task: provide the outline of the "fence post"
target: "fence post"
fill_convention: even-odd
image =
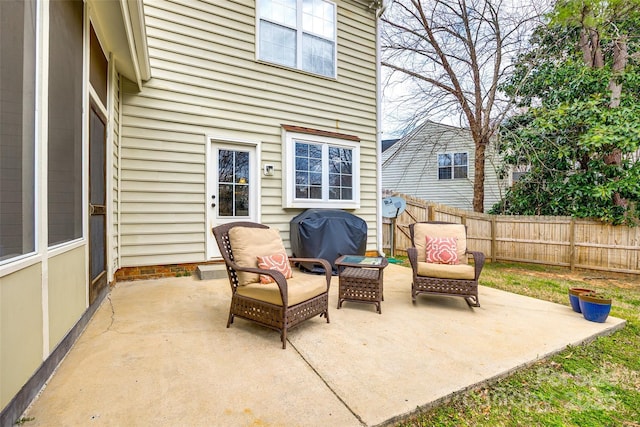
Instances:
[[[570,223],[570,231],[569,229],[570,234],[569,236],[570,244],[569,257],[570,271],[574,271],[575,269],[575,222],[574,218],[571,218]]]
[[[496,222],[496,218],[494,215],[491,219],[491,262],[497,262],[496,257],[496,249],[497,245],[496,238],[496,230],[497,226]]]
[[[396,217],[392,218],[391,217],[390,238],[390,256],[392,259],[395,255],[395,247],[396,243],[395,239],[396,229]]]

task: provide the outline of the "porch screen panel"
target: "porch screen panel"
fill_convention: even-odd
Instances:
[[[105,232],[106,228],[106,190],[105,186],[106,162],[105,155],[106,125],[93,104],[90,109],[90,124],[89,132],[90,142],[89,149],[90,167],[89,187],[90,213],[89,217],[90,249],[90,258],[91,262],[90,277],[92,281],[106,270],[105,254],[106,250]]]
[[[105,107],[107,104],[107,92],[108,70],[108,62],[105,56],[92,25],[90,31],[90,82],[98,97]]]
[[[97,248],[92,253],[90,264],[90,276],[93,281],[98,275],[104,271],[106,263],[105,258],[105,251],[100,249],[104,248],[106,244],[104,231],[106,226],[105,219],[106,219],[105,215],[92,215],[90,218],[90,237],[92,248]]]
[[[35,1],[13,0],[0,0],[0,262],[35,251],[35,215],[34,205],[35,159],[34,155],[35,143],[35,58],[36,11]]]
[[[48,170],[48,240],[50,246],[82,237],[82,141],[83,61],[83,2],[79,0],[58,0],[50,2],[50,23],[49,38],[50,42],[49,65]]]

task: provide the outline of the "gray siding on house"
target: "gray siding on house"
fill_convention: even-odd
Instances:
[[[207,135],[222,139],[259,142],[261,162],[275,164],[275,176],[261,179],[261,221],[282,231],[287,246],[290,219],[302,211],[282,209],[282,124],[356,135],[361,139],[361,209],[354,212],[369,223],[369,250],[376,249],[376,115],[375,16],[360,3],[338,0],[338,78],[330,79],[255,61],[255,1],[145,0],[144,6],[152,75],[140,92],[124,93],[121,159],[121,267],[140,265],[204,261],[207,240],[206,200]]]
[[[383,189],[397,192],[467,210],[473,210],[473,189],[475,153],[474,144],[468,130],[431,122],[426,122],[385,151],[382,156],[382,185]],[[486,152],[485,167],[485,194],[484,207],[486,211],[499,201],[507,183],[498,179],[496,169],[500,164],[498,156],[490,149]],[[469,170],[467,179],[438,180],[438,154],[447,153],[462,153],[468,153]]]

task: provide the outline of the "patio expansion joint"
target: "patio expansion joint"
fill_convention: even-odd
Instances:
[[[320,373],[304,356],[291,341],[287,337],[287,341],[290,346],[294,348],[294,349],[301,358],[318,377],[325,385],[328,389],[345,407],[360,423],[363,426],[368,426],[364,421],[347,403],[331,386]]]

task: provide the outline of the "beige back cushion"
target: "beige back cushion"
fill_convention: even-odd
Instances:
[[[286,252],[278,230],[273,228],[266,229],[249,227],[234,227],[229,230],[229,239],[235,262],[242,267],[258,267],[257,256],[268,256],[273,254]],[[244,286],[250,283],[259,282],[259,275],[254,273],[242,272],[237,272],[240,285]]]
[[[467,249],[466,240],[466,230],[464,224],[433,224],[417,223],[414,227],[414,243],[418,253],[418,262],[425,262],[426,256],[426,236],[439,237],[453,237],[457,238],[457,250],[458,258],[461,264],[467,264],[467,257],[465,254]]]

